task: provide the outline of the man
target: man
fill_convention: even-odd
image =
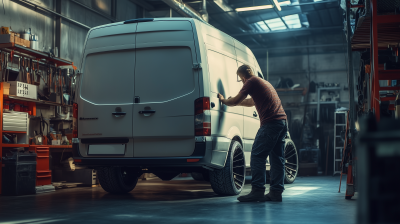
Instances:
[[[282,201],[282,193],[284,189],[285,166],[284,151],[285,136],[287,132],[286,115],[276,91],[270,83],[254,75],[250,66],[244,64],[238,68],[237,73],[243,83],[243,86],[238,95],[232,98],[225,99],[220,93],[218,97],[222,103],[228,106],[243,106],[250,107],[255,106],[258,112],[260,118],[261,126],[257,133],[252,149],[251,156],[252,190],[250,194],[238,197],[238,200],[242,202],[259,201]],[[266,179],[266,160],[268,156],[271,164],[270,175],[270,190],[268,194],[264,196]],[[246,99],[249,94],[252,98]]]

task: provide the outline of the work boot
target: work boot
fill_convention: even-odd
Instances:
[[[265,200],[265,201],[282,202],[282,192],[284,191],[278,191],[270,189],[269,193],[264,196]]]
[[[252,202],[261,201],[265,201],[264,195],[265,191],[265,189],[263,188],[258,188],[252,187],[252,191],[247,195],[241,196],[237,198],[240,202]]]

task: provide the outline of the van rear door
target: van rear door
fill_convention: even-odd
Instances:
[[[136,101],[133,112],[134,157],[162,157],[189,156],[193,153],[195,144],[194,139],[194,102],[199,96],[199,92],[196,88],[197,71],[193,69],[193,64],[197,62],[192,25],[189,21],[156,21],[138,24],[136,38],[136,59],[134,91]]]
[[[113,24],[113,25],[92,30],[88,37],[83,58],[82,74],[80,88],[80,97],[78,111],[78,134],[80,139],[95,138],[132,138],[132,114],[133,110],[134,82],[135,58],[135,33],[137,24]],[[81,154],[85,154],[87,150],[81,150]]]

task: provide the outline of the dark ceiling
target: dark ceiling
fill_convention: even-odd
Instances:
[[[265,49],[273,47],[284,47],[291,41],[297,45],[302,43],[301,38],[311,38],[319,35],[327,38],[325,45],[331,42],[329,36],[334,35],[343,35],[343,13],[338,0],[277,0],[281,6],[281,12],[276,7],[268,9],[240,12],[235,11],[236,8],[266,5],[274,5],[273,0],[207,0],[207,10],[209,17],[209,23],[215,27],[232,36],[248,46],[254,51],[254,49]],[[161,0],[146,0],[155,10],[164,10],[169,7]],[[182,0],[195,10],[201,11],[202,1],[198,0]]]

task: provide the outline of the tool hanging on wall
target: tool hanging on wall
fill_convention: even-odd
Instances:
[[[2,80],[2,82],[5,82],[7,70],[7,53],[4,53],[3,64]]]
[[[8,82],[9,76],[9,68],[8,70],[9,57],[8,59],[9,55],[7,52],[6,57],[6,63],[5,67],[6,75],[6,82]]]
[[[61,72],[63,71],[60,69],[59,70],[59,87],[58,91],[59,89],[60,101],[62,105],[64,105],[63,94],[62,76]]]
[[[18,69],[19,71],[17,76],[16,81],[21,81],[22,74],[23,70],[22,72],[21,58],[18,58]]]
[[[27,63],[26,72],[27,70],[26,75],[26,83],[31,84],[31,59],[27,59]]]
[[[0,74],[2,78],[3,76],[3,66],[4,68],[3,64],[3,60],[4,62],[3,57],[3,52],[0,52]]]
[[[48,72],[48,94],[49,98],[51,94],[51,90],[52,84],[51,86],[52,80],[52,69],[49,65]]]
[[[25,59],[26,58],[22,57],[21,70],[21,76],[18,81],[25,82],[25,71],[26,73],[25,66]]]
[[[53,75],[53,83],[52,83],[54,90],[53,88],[53,93],[56,94],[57,94],[56,87],[57,89],[57,70],[55,67]]]

